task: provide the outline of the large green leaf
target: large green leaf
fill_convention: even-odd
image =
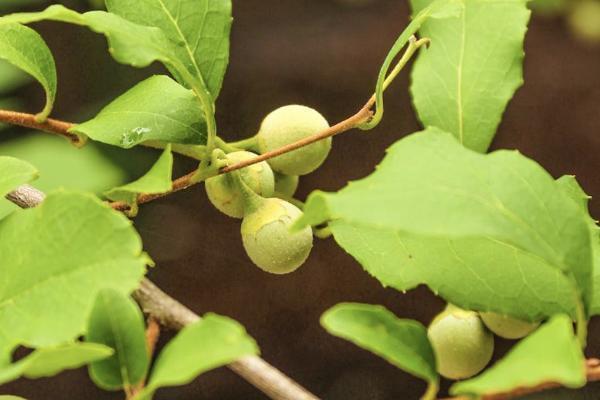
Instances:
[[[309,197],[302,222],[317,224],[333,219],[334,234],[336,224],[349,224],[355,229],[364,230],[362,237],[368,237],[374,229],[381,234],[399,236],[400,242],[392,236],[386,240],[390,247],[378,250],[382,259],[386,251],[396,255],[401,250],[389,248],[400,245],[406,236],[422,248],[407,247],[405,262],[401,259],[394,265],[393,259],[387,260],[388,276],[402,277],[394,269],[412,267],[411,276],[418,276],[406,282],[409,287],[416,282],[428,283],[428,269],[446,270],[438,279],[469,270],[475,286],[461,285],[457,275],[457,286],[451,289],[477,294],[493,283],[492,292],[507,282],[503,270],[485,276],[481,271],[489,269],[495,263],[510,272],[510,276],[521,277],[499,294],[511,298],[514,304],[523,290],[528,290],[533,299],[538,297],[559,303],[553,308],[571,309],[572,304],[563,304],[569,286],[576,290],[573,301],[581,295],[587,305],[591,298],[591,263],[592,255],[587,221],[583,212],[539,165],[515,152],[499,151],[485,156],[462,147],[450,134],[432,128],[399,141],[389,149],[387,157],[372,175],[333,194],[317,192]],[[528,282],[536,276],[560,290],[555,298],[547,297],[534,282]],[[436,254],[425,255],[430,247],[450,256],[440,265],[430,266],[431,260],[437,260]],[[359,243],[355,239],[344,246],[352,253],[368,247],[371,242]],[[486,295],[472,301],[494,308],[493,299]],[[451,290],[438,280],[440,286],[432,285],[434,290]],[[368,252],[356,257],[362,262],[369,257]],[[460,246],[448,245],[447,240],[461,242]],[[469,246],[474,246],[473,254],[469,255]],[[493,249],[499,253],[485,255]],[[560,283],[558,271],[564,275]],[[526,273],[519,272],[527,266]]]
[[[136,303],[123,293],[109,289],[105,289],[99,293],[91,313],[86,341],[103,344],[116,350],[110,358],[90,364],[89,370],[92,380],[100,387],[106,390],[117,390],[123,388],[129,388],[136,385],[145,378],[149,365],[149,358],[145,338],[145,327],[142,313]]]
[[[21,23],[25,24],[45,20],[51,20],[85,26],[98,33],[104,34],[109,42],[109,51],[117,61],[137,67],[144,67],[155,61],[160,61],[167,64],[175,62],[175,58],[171,51],[170,44],[161,29],[139,25],[113,14],[101,11],[93,11],[81,14],[60,5],[52,5],[45,10],[39,12],[11,14],[0,18],[0,26],[13,23]]]
[[[32,379],[44,377],[51,377],[65,370],[78,368],[91,362],[96,361],[111,356],[113,352],[112,348],[100,344],[75,342],[54,347],[50,347],[36,350],[26,357],[11,365],[0,367],[0,385],[22,377],[26,377]]]
[[[397,318],[394,314],[381,306],[355,303],[341,303],[326,311],[321,318],[321,323],[331,334],[348,340],[359,346],[380,356],[399,368],[427,381],[431,384],[437,384],[438,378],[434,353],[427,337],[427,330],[423,325],[416,321]]]
[[[507,243],[489,238],[442,239],[410,234],[393,230],[352,224],[342,220],[337,220],[329,224],[338,244],[356,258],[367,271],[384,285],[404,292],[420,284],[425,284],[449,302],[466,309],[496,312],[511,315],[526,320],[536,321],[557,313],[567,313],[575,315],[577,294],[574,290],[571,279],[555,267],[539,257],[520,250]]]
[[[530,15],[525,0],[461,0],[462,12],[460,18],[430,19],[425,22],[420,30],[420,34],[431,39],[431,48],[423,51],[415,63],[413,70],[411,91],[415,107],[420,119],[425,126],[436,126],[455,135],[466,147],[482,152],[486,151],[495,133],[507,104],[522,82],[523,42]],[[412,0],[414,15],[430,4],[433,0]]]
[[[55,62],[51,52],[42,38],[33,30],[17,23],[7,23],[5,24],[0,24],[0,58],[5,60],[34,77],[42,86],[46,94],[46,103],[44,109],[36,116],[39,121],[45,120],[51,112],[53,107],[57,88],[57,78]]]
[[[167,192],[172,189],[172,180],[173,158],[171,151],[171,144],[167,146],[159,158],[149,171],[143,176],[137,180],[128,184],[113,189],[106,193],[107,198],[116,201],[122,201],[132,206],[133,213],[137,212],[137,205],[136,201],[139,194],[145,193],[148,194],[158,194]]]
[[[167,344],[158,357],[148,384],[140,398],[150,398],[155,391],[161,387],[184,385],[190,382],[199,375],[210,370],[230,363],[242,357],[257,354],[259,350],[255,342],[240,324],[229,318],[209,313],[196,323],[187,326],[172,340]]]
[[[175,54],[191,74],[203,80],[214,100],[218,97],[229,60],[229,53],[232,5],[230,0],[106,0],[106,6],[109,11],[138,24],[161,28],[169,40]],[[181,77],[178,71],[170,69],[182,84],[187,82]]]
[[[570,318],[564,315],[559,315],[554,317],[531,335],[521,341],[500,361],[480,375],[474,378],[454,384],[451,389],[451,393],[455,395],[472,395],[476,396],[506,393],[516,388],[526,388],[549,382],[558,383],[566,387],[575,388],[584,386],[586,382],[586,375],[585,360],[579,343],[573,333],[572,323]]]
[[[2,198],[11,191],[20,185],[31,181],[37,177],[38,173],[36,169],[31,164],[13,157],[4,156],[0,156],[0,198]]]
[[[94,118],[72,128],[73,132],[84,134],[94,140],[125,148],[129,148],[144,141],[153,140],[169,143],[200,144],[206,144],[206,126],[203,113],[193,93],[180,85],[167,76],[159,75],[150,78],[140,83],[116,99],[107,106]]]
[[[9,395],[0,395],[0,400],[27,400],[21,397]]]
[[[0,268],[0,363],[8,361],[12,349],[21,344],[33,348],[57,345],[73,339],[85,332],[86,324],[95,297],[101,289],[112,288],[126,294],[136,287],[144,274],[147,257],[142,252],[141,240],[126,217],[110,208],[91,195],[59,191],[49,195],[41,205],[33,209],[16,211],[0,222],[0,253],[3,259]]]

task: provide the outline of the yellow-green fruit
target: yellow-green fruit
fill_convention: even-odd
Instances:
[[[476,375],[490,362],[493,353],[494,343],[493,336],[480,319],[477,313],[463,310],[453,307],[449,307],[433,320],[428,329],[428,336],[436,355],[438,372],[443,376],[450,379],[464,379]]]
[[[293,205],[283,200],[276,198],[266,199],[255,211],[245,216],[241,227],[241,231],[244,248],[252,261],[260,268],[267,272],[275,274],[284,274],[294,271],[303,264],[308,257],[312,247],[313,239],[311,227],[307,227],[298,232],[290,232],[291,225],[302,215],[302,211]]]
[[[243,218],[244,214],[244,202],[242,194],[234,178],[231,174],[226,174],[213,177],[206,180],[205,185],[208,198],[215,207],[226,215],[236,218]],[[241,177],[248,187],[261,196],[266,197],[272,196],[274,192],[274,174],[267,162],[264,161],[239,170]],[[245,151],[240,151],[227,154],[227,160],[231,163],[236,163],[257,157],[257,155],[253,153]]]
[[[275,172],[275,194],[277,194],[289,197],[293,197],[298,187],[299,183],[299,177],[291,175],[286,175]]]
[[[507,316],[491,312],[481,312],[480,316],[486,326],[495,334],[503,338],[510,339],[517,339],[525,337],[535,330],[539,325],[539,323],[533,323],[517,319]]]
[[[574,4],[574,8],[569,18],[569,23],[576,34],[583,39],[593,42],[597,42],[600,41],[600,2],[596,0],[583,0]]]
[[[299,105],[288,105],[271,112],[263,121],[257,137],[259,150],[262,154],[285,146],[329,128],[327,120],[318,112],[311,108]],[[274,171],[289,175],[304,175],[314,171],[325,161],[331,148],[332,140],[331,137],[268,160]]]

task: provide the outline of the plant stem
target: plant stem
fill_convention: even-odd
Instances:
[[[217,171],[209,168],[211,157],[204,157],[198,169],[187,174],[175,180],[171,191],[160,194],[141,194],[137,199],[138,204],[143,204],[187,188],[212,176],[230,172],[273,158],[319,141],[345,132],[356,128],[363,127],[374,115],[371,110],[376,101],[372,96],[363,107],[354,115],[318,133],[269,152],[262,154],[257,157],[224,167]],[[211,154],[217,144],[216,124],[214,116],[214,107],[209,93],[204,89],[202,82],[198,82],[184,67],[176,68],[190,82],[194,82],[192,89],[199,99],[204,111],[207,124],[207,133],[206,155]],[[45,123],[35,123],[35,116],[26,114],[26,122],[21,118],[9,118],[8,112],[0,110],[0,122],[24,126],[72,137],[68,130],[73,124],[66,122],[48,119]],[[385,81],[385,88],[390,84],[418,47],[426,43],[428,39],[422,39],[417,41],[413,41],[396,67]],[[115,210],[125,211],[129,209],[128,204],[121,202],[114,202],[110,204]],[[241,142],[247,146],[253,138]],[[235,147],[235,143],[225,145]]]
[[[258,146],[258,140],[257,136],[252,136],[252,137],[238,141],[228,143],[229,145],[239,149],[248,150],[256,150]]]
[[[216,140],[216,146],[227,153],[235,152],[240,150],[241,149],[231,144],[226,142],[219,137],[217,135]]]
[[[85,144],[86,140],[85,138],[73,133],[68,131],[75,125],[71,123],[48,118],[43,122],[38,122],[35,115],[29,114],[6,110],[0,110],[0,121],[9,124],[35,129],[65,137],[78,147],[80,147]]]
[[[429,382],[428,386],[426,391],[421,398],[421,400],[435,400],[437,396],[437,394],[439,390],[439,386],[437,382]]]

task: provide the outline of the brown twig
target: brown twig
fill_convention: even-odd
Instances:
[[[258,356],[247,356],[228,365],[229,368],[274,400],[319,400],[316,396],[312,394],[290,378]],[[169,296],[147,279],[143,279],[134,296],[146,314],[150,316],[164,326],[176,330],[199,320],[199,316],[177,301]],[[24,208],[34,207],[40,204],[45,197],[44,193],[28,185],[23,185],[7,195],[7,199]]]
[[[157,320],[153,316],[149,316],[147,320],[145,335],[147,352],[151,361],[154,354],[155,350],[160,334],[160,325]],[[135,398],[144,388],[146,383],[144,379],[131,389],[131,393],[129,395],[126,390],[127,399],[131,398]]]
[[[550,389],[559,388],[563,386],[556,382],[546,382],[535,386],[526,388],[517,388],[507,392],[490,394],[479,397],[482,400],[508,400],[513,399],[527,395],[544,391]],[[587,383],[591,382],[600,381],[600,360],[594,358],[586,359],[586,373]],[[469,400],[473,398],[466,396],[460,396],[454,397],[439,400]]]
[[[48,118],[45,122],[38,122],[33,114],[22,113],[13,111],[4,110],[0,110],[0,121],[9,124],[25,127],[59,135],[68,138],[74,145],[81,146],[84,142],[81,137],[76,134],[70,133],[69,130],[75,125],[72,123]]]

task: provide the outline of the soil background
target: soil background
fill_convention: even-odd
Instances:
[[[328,335],[318,323],[321,313],[338,302],[351,301],[385,305],[399,316],[427,322],[443,308],[443,301],[423,287],[405,294],[383,288],[331,239],[317,242],[309,260],[298,272],[285,276],[270,276],[251,265],[242,248],[238,222],[219,213],[208,203],[202,186],[198,186],[143,207],[134,222],[143,237],[146,249],[158,264],[148,273],[153,282],[200,314],[211,311],[229,316],[241,322],[259,343],[264,358],[326,400],[367,400],[418,399],[425,385],[387,363],[345,341]],[[353,114],[369,97],[380,65],[393,41],[408,22],[408,5],[402,0],[377,0],[361,7],[350,7],[334,0],[234,0],[234,21],[230,67],[217,105],[219,132],[228,140],[240,139],[255,133],[264,115],[280,105],[298,103],[316,107],[333,123]],[[591,197],[600,197],[600,47],[576,42],[562,19],[534,17],[526,41],[525,83],[510,104],[492,148],[518,149],[547,168],[554,176],[574,173]],[[78,28],[59,24],[40,23],[35,26],[44,36],[57,57],[60,81],[56,117],[69,118],[81,112],[82,104],[103,103],[150,74],[163,72],[159,66],[140,71],[115,64],[105,52],[105,39]],[[408,95],[409,75],[404,71],[387,95],[385,122],[369,134],[354,130],[335,139],[331,156],[318,172],[302,178],[298,195],[302,199],[314,189],[337,190],[348,182],[368,175],[383,157],[387,147],[400,138],[420,129]],[[86,370],[78,370],[50,379],[17,381],[2,388],[0,392],[21,395],[29,399],[123,399],[123,394],[98,391],[87,378]],[[207,373],[187,386],[159,391],[155,399],[254,400],[266,397],[226,368]],[[540,399],[600,399],[600,388],[592,386],[583,391],[557,391],[536,397]],[[591,321],[589,355],[600,355],[600,321]],[[497,340],[496,358],[504,353],[512,343]],[[178,173],[187,172],[194,164],[179,159]],[[35,87],[24,90],[22,95],[36,100],[39,94]],[[592,214],[600,217],[600,202],[591,201]],[[172,335],[165,332],[160,340],[162,345]]]

